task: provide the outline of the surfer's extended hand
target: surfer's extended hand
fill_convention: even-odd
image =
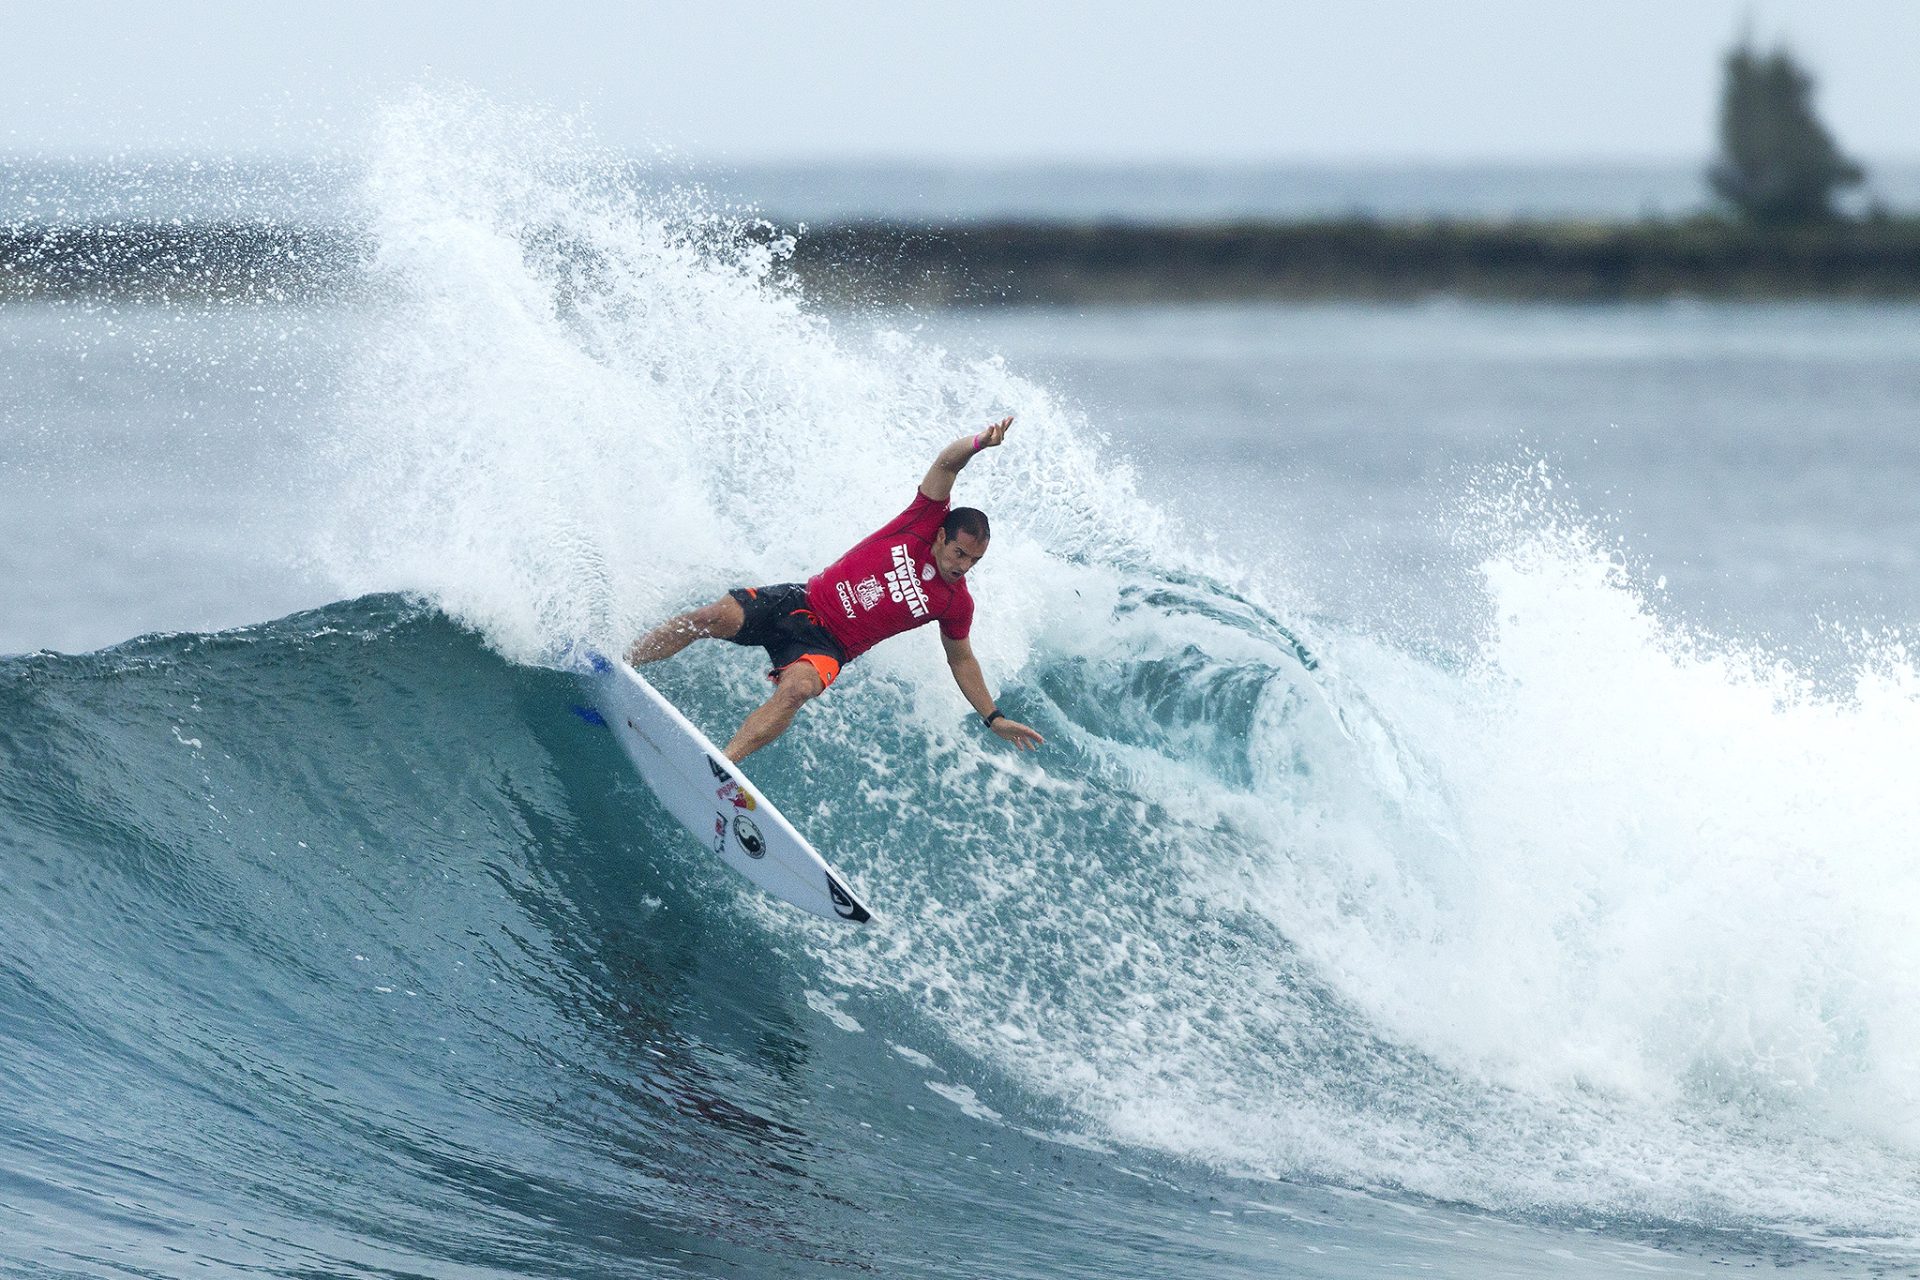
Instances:
[[[946,446],[937,457],[920,486],[921,492],[936,502],[949,501],[955,480],[970,459],[981,450],[1001,445],[1013,420],[1010,415],[978,432],[958,438]]]
[[[1023,724],[1002,717],[995,720],[991,727],[993,732],[1002,739],[1017,746],[1021,750],[1034,750],[1045,741],[1038,732]]]

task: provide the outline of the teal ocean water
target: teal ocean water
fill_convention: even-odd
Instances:
[[[1920,876],[1911,859],[1920,692],[1902,630],[1915,615],[1912,490],[1920,312],[1910,308],[1349,306],[927,314],[823,312],[770,280],[775,254],[693,195],[636,194],[613,161],[551,121],[424,97],[396,108],[342,195],[377,246],[354,306],[38,305],[0,311],[0,585],[0,1185],[0,1275],[1201,1276],[1908,1275],[1920,1267]],[[1006,411],[1016,431],[960,483],[995,519],[974,642],[1005,705],[1050,741],[1022,757],[978,731],[924,634],[876,649],[752,766],[755,779],[855,883],[878,917],[864,932],[817,923],[754,892],[678,830],[631,775],[561,659],[736,584],[802,577],[896,510],[945,438]],[[726,733],[761,694],[751,655],[710,645],[656,669],[661,688],[711,733]]]

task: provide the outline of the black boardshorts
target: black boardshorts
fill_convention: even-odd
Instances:
[[[744,621],[732,640],[737,645],[765,647],[773,666],[767,677],[775,680],[796,661],[805,661],[820,674],[824,688],[832,684],[845,660],[844,652],[808,606],[805,584],[789,583],[769,586],[735,588],[728,593],[743,607]]]

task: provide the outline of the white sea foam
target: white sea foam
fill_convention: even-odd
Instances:
[[[865,1029],[859,1021],[844,1011],[833,998],[817,991],[808,990],[803,993],[803,997],[808,1007],[821,1014],[841,1030],[852,1033],[862,1033]]]
[[[981,1120],[998,1121],[1002,1119],[1000,1114],[979,1100],[974,1091],[968,1086],[926,1080],[925,1087],[945,1098],[970,1117]]]
[[[619,167],[567,122],[421,94],[389,114],[367,184],[378,307],[358,398],[334,452],[341,493],[326,555],[351,590],[420,590],[519,660],[537,660],[582,637],[616,645],[662,614],[736,583],[802,577],[900,507],[940,442],[995,415],[1017,413],[1015,435],[962,480],[997,522],[975,641],[996,680],[1016,685],[1053,731],[1047,755],[1021,760],[953,729],[962,720],[934,644],[884,645],[807,722],[842,798],[838,852],[883,908],[881,929],[818,943],[813,956],[838,985],[890,998],[1092,1133],[1248,1171],[1401,1186],[1447,1199],[1880,1231],[1920,1229],[1920,875],[1910,851],[1920,798],[1906,774],[1920,744],[1920,679],[1898,645],[1865,646],[1850,689],[1821,692],[1780,661],[1692,637],[1666,620],[1591,535],[1523,506],[1482,514],[1484,649],[1450,668],[1327,623],[1311,673],[1258,597],[1191,577],[1200,561],[1140,502],[1092,425],[996,361],[963,362],[915,342],[899,319],[825,321],[780,277],[781,243],[683,200],[642,202],[618,182]]]
[[[933,1060],[926,1055],[908,1047],[889,1042],[889,1048],[897,1055],[916,1066],[926,1070],[938,1070],[937,1066]]]
[[[670,609],[713,597],[721,585],[800,578],[905,505],[933,453],[952,436],[1013,412],[1018,446],[979,463],[962,490],[990,482],[1007,532],[995,539],[995,563],[1024,563],[1042,543],[1058,555],[1135,533],[1093,518],[1128,490],[1127,474],[1088,446],[1082,423],[996,361],[958,362],[882,326],[830,327],[777,274],[786,243],[766,228],[706,212],[693,198],[640,197],[622,183],[623,164],[562,119],[497,109],[467,97],[419,93],[387,113],[365,184],[366,221],[376,241],[371,284],[383,300],[365,345],[357,398],[337,439],[337,519],[322,554],[347,589],[417,589],[477,626],[508,656],[535,659],[580,638],[615,644]],[[1017,653],[1022,610],[1001,607],[994,641]],[[1009,582],[1008,605],[1031,595]]]

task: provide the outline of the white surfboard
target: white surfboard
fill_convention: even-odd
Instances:
[[[713,853],[768,893],[817,915],[854,923],[868,922],[870,914],[837,874],[730,760],[626,662],[591,654],[600,712],[641,776],[669,812]]]

